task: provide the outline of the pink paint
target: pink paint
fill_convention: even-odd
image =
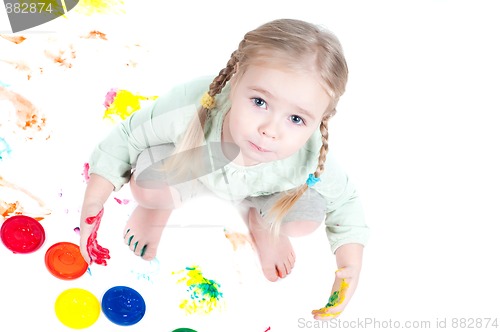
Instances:
[[[269,327],[263,332],[267,332],[271,330],[271,328]]]
[[[104,106],[107,108],[105,109],[109,108],[114,101],[115,98],[117,94],[117,89],[115,88],[111,88],[107,93],[105,97]]]
[[[114,197],[115,201],[119,203],[121,205],[127,205],[130,201],[127,199],[122,199],[124,200]]]
[[[90,225],[94,225],[92,232],[87,241],[87,251],[91,260],[91,262],[95,262],[97,264],[107,266],[107,259],[110,259],[109,250],[99,245],[97,241],[97,234],[103,214],[103,208],[96,216],[89,217],[85,219],[85,222]]]

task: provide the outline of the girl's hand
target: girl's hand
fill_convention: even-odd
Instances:
[[[97,243],[97,234],[104,211],[101,205],[100,207],[86,208],[82,213],[80,223],[80,251],[84,259],[89,265],[93,262],[104,265],[108,264],[105,260],[110,258],[108,249],[104,248]]]
[[[314,319],[323,320],[329,320],[338,317],[342,312],[349,302],[355,291],[358,282],[360,271],[360,267],[350,266],[345,266],[336,271],[336,277],[333,285],[331,294],[327,304],[322,309],[314,310],[312,312]]]

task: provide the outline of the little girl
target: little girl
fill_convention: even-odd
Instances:
[[[348,70],[339,41],[332,33],[317,26],[300,20],[280,19],[265,24],[246,34],[220,74],[209,80],[203,78],[175,87],[167,94],[159,98],[149,107],[137,111],[115,128],[95,149],[90,158],[89,178],[82,209],[80,228],[82,254],[87,262],[102,262],[107,252],[94,241],[104,205],[113,190],[117,191],[127,182],[137,204],[124,230],[124,242],[137,255],[149,261],[155,257],[162,232],[172,211],[186,200],[207,191],[217,196],[247,208],[246,221],[259,256],[264,276],[272,282],[288,275],[294,266],[295,256],[289,237],[306,235],[314,231],[325,221],[327,235],[339,269],[336,273],[329,304],[324,309],[312,311],[316,319],[328,319],[339,314],[349,301],[356,287],[361,269],[363,248],[369,233],[358,196],[348,178],[328,154],[328,121],[335,114],[338,101],[345,89]]]

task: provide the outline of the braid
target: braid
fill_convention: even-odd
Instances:
[[[270,224],[272,232],[276,238],[279,236],[281,223],[287,213],[292,207],[308,189],[308,185],[305,183],[298,187],[284,193],[277,201],[270,210],[270,214],[272,217]],[[329,149],[328,146],[328,139],[329,135],[328,130],[328,122],[330,118],[335,113],[335,109],[330,115],[324,117],[321,122],[319,127],[322,138],[322,145],[319,152],[318,163],[314,175],[318,179],[323,172],[327,154]]]
[[[245,38],[240,43],[237,50],[232,53],[230,58],[227,63],[225,68],[222,69],[212,82],[209,87],[209,95],[213,97],[220,93],[228,81],[229,81],[236,70],[236,67],[239,61],[240,55],[245,44]]]
[[[318,163],[315,173],[314,171],[314,176],[318,179],[323,172],[324,170],[324,165],[326,160],[326,156],[328,152],[329,149],[328,144],[328,136],[329,138],[328,129],[328,117],[324,117],[326,118],[323,118],[320,124],[320,130],[322,137],[322,146],[321,146],[319,155],[318,159]]]

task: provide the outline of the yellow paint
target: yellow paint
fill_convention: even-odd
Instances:
[[[314,310],[312,314],[316,314],[320,317],[326,317],[335,318],[339,316],[342,312],[342,311],[332,313],[328,312],[329,309],[340,305],[344,302],[347,290],[349,288],[349,284],[344,280],[346,279],[342,279],[339,291],[333,292],[332,297],[336,292],[337,294],[337,298],[330,305],[330,300],[329,302],[326,306],[318,310]]]
[[[96,14],[125,14],[124,4],[124,0],[80,0],[74,10],[79,13],[84,15],[89,16]]]
[[[158,96],[144,96],[136,94],[126,90],[117,90],[114,99],[105,112],[103,118],[112,120],[113,121],[116,116],[123,120],[129,117],[133,113],[141,108],[141,101],[148,100],[154,100],[158,98]]]
[[[221,309],[221,303],[223,295],[220,291],[220,285],[213,280],[205,278],[198,266],[193,266],[174,273],[175,274],[184,274],[185,276],[179,279],[176,283],[184,283],[188,287],[188,291],[190,294],[189,299],[185,299],[180,303],[179,307],[184,310],[186,314],[191,314],[195,313],[204,314],[208,314],[217,308]]]

